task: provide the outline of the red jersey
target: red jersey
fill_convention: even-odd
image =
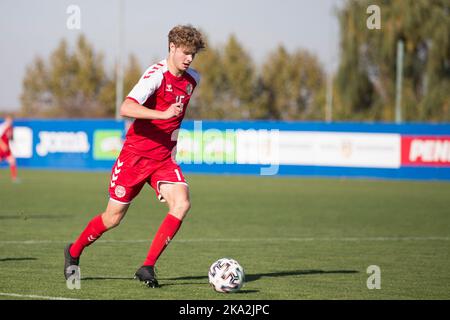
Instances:
[[[164,111],[177,102],[183,102],[183,109],[181,115],[165,120],[156,120],[136,119],[130,127],[127,133],[123,149],[126,149],[138,155],[157,160],[163,160],[171,156],[172,151],[176,145],[177,141],[177,135],[175,131],[180,128],[183,119],[192,94],[200,79],[199,74],[194,70],[190,68],[179,77],[174,76],[169,72],[166,58],[158,63],[149,67],[128,95],[127,98],[132,100],[148,108],[160,111]]]
[[[0,140],[5,144],[7,149],[5,150],[4,151],[1,147],[0,150],[0,162],[4,160],[2,159],[8,158],[11,154],[11,152],[9,142],[12,138],[13,134],[13,129],[12,125],[7,125],[4,121],[0,126]]]
[[[1,125],[0,123],[0,138],[8,147],[9,145],[9,140],[11,140],[13,135],[13,129],[11,125],[7,125],[6,123],[2,123]]]

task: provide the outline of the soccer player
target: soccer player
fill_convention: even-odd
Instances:
[[[149,67],[125,99],[120,110],[121,115],[135,119],[127,133],[123,148],[113,167],[109,187],[110,198],[106,210],[93,218],[75,242],[67,245],[64,250],[65,258],[64,274],[67,280],[71,275],[67,268],[72,265],[79,266],[79,259],[83,249],[93,243],[106,231],[118,226],[129,208],[131,202],[139,193],[143,186],[147,183],[154,189],[159,200],[167,203],[169,211],[159,228],[152,242],[146,258],[142,265],[135,273],[135,277],[151,288],[159,287],[155,276],[154,267],[157,260],[179,229],[185,216],[190,208],[190,201],[188,185],[180,168],[175,161],[175,148],[177,141],[177,133],[185,114],[187,105],[199,81],[199,74],[189,66],[197,53],[206,47],[202,34],[195,28],[190,25],[179,25],[170,30],[168,37],[168,54],[167,58]]]
[[[4,122],[0,126],[0,163],[5,159],[8,163],[10,168],[11,176],[11,180],[14,182],[18,182],[17,173],[17,167],[16,160],[14,156],[11,152],[10,145],[10,141],[13,140],[13,118],[10,116],[6,116]]]

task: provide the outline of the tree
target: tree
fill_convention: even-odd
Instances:
[[[338,14],[341,31],[341,59],[337,77],[337,85],[342,105],[337,108],[341,118],[360,117],[389,121],[394,120],[396,65],[396,50],[398,41],[402,40],[405,45],[403,100],[404,116],[406,120],[419,120],[450,121],[450,2],[446,0],[427,1],[423,0],[388,1],[348,0]],[[367,6],[377,4],[381,9],[381,30],[369,30],[366,25],[367,16],[366,12]]]
[[[252,58],[232,34],[224,46],[218,48],[210,47],[195,58],[193,66],[201,75],[201,83],[193,97],[187,114],[188,118],[215,119],[281,119],[285,120],[306,119],[323,119],[324,93],[324,72],[317,58],[307,51],[299,50],[291,54],[281,46],[272,54],[260,70],[254,65]],[[73,54],[64,39],[51,55],[48,62],[38,57],[29,65],[23,82],[22,105],[22,116],[43,117],[115,117],[115,73],[105,71],[103,64],[103,54],[95,52],[84,36],[80,36]],[[124,84],[124,94],[129,93],[140,77],[142,72],[136,57],[131,55],[125,71]]]
[[[224,85],[223,98],[225,119],[249,119],[254,113],[257,106],[254,102],[256,85],[256,74],[252,59],[242,46],[238,41],[235,35],[231,35],[223,51],[222,62],[222,66],[224,73]]]
[[[23,83],[22,104],[22,113],[28,116],[59,117],[85,117],[93,114],[96,108],[101,108],[97,100],[100,91],[106,80],[103,64],[103,58],[101,54],[96,54],[82,34],[78,39],[75,52],[70,54],[66,40],[62,40],[57,49],[51,54],[48,67],[41,58],[36,58],[33,65],[28,67]]]
[[[234,35],[231,35],[223,49],[209,48],[200,54],[196,58],[193,65],[195,69],[201,73],[201,83],[193,99],[189,116],[196,118],[247,119],[255,114],[255,107],[256,73],[251,57],[245,50]]]
[[[47,89],[49,81],[48,77],[49,77],[45,64],[42,58],[36,57],[31,65],[27,66],[23,83],[23,92],[21,96],[22,107],[19,115],[26,116],[38,115],[47,110],[51,104],[50,98],[51,100],[50,94]]]
[[[99,100],[103,106],[101,110],[102,114],[98,116],[105,117],[115,117],[116,99],[116,75],[114,72],[113,75],[109,76],[105,84],[102,88],[99,95]],[[136,56],[131,53],[128,59],[128,63],[125,68],[124,75],[124,89],[123,91],[126,96],[138,81],[142,75],[143,71]]]
[[[317,58],[313,55],[305,50],[298,50],[291,55],[283,46],[279,46],[275,52],[271,53],[262,68],[261,81],[261,87],[260,89],[265,112],[267,118],[286,120],[313,119],[323,118],[324,92],[324,87],[325,79],[324,72]]]
[[[223,92],[226,90],[225,83],[225,71],[222,64],[222,58],[219,50],[211,47],[208,47],[205,51],[198,54],[193,62],[193,66],[201,75],[200,84],[192,98],[187,115],[189,118],[200,119],[218,119],[226,117],[222,99]]]
[[[62,40],[55,51],[51,54],[47,64],[41,57],[36,57],[31,65],[26,68],[26,74],[23,81],[23,91],[21,97],[22,105],[21,116],[44,117],[115,117],[115,74],[109,75],[105,70],[102,53],[97,53],[82,34],[77,41],[75,50],[71,52],[66,41]],[[141,75],[141,69],[135,56],[131,55],[125,71],[124,82],[124,92],[130,91]]]

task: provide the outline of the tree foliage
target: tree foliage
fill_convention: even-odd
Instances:
[[[250,55],[239,42],[235,35],[231,35],[223,49],[211,48],[197,57],[193,66],[202,74],[201,84],[191,107],[191,116],[195,118],[244,119],[281,119],[285,120],[306,119],[314,119],[319,117],[323,114],[324,94],[324,71],[318,59],[312,54],[304,50],[298,50],[291,54],[282,46],[269,55],[261,67],[256,67]]]
[[[418,120],[450,121],[450,2],[446,0],[406,0],[400,1],[378,0],[348,0],[338,14],[341,32],[341,50],[340,63],[337,79],[338,92],[342,104],[337,107],[338,117],[345,119],[361,118],[371,120],[394,121],[397,42],[401,39],[404,43],[403,113],[406,121]],[[378,5],[381,10],[381,30],[368,30],[366,23],[368,16],[366,12],[368,5]]]
[[[270,54],[262,69],[261,79],[264,110],[265,108],[268,118],[287,120],[314,119],[323,115],[324,91],[324,81],[325,77],[324,72],[317,58],[313,55],[304,50],[298,50],[291,54],[281,45],[274,52]]]
[[[74,118],[93,117],[112,117],[115,113],[115,81],[114,76],[107,73],[104,66],[102,54],[97,53],[82,34],[77,41],[75,48],[72,53],[66,41],[62,40],[46,62],[41,57],[36,57],[31,65],[26,68],[21,99],[22,104],[21,115],[32,117],[53,117],[57,118],[64,117]],[[128,92],[141,75],[140,67],[135,56],[130,56],[129,64],[126,69],[124,82],[125,92]]]
[[[303,49],[290,54],[282,46],[267,58],[260,70],[254,64],[251,56],[240,43],[235,35],[231,35],[224,46],[216,48],[211,47],[196,56],[193,67],[197,69],[202,76],[201,84],[193,97],[187,117],[201,119],[282,119],[286,120],[316,118],[321,116],[324,72],[316,57]],[[22,105],[22,116],[45,117],[113,117],[115,113],[115,74],[104,67],[102,54],[96,53],[84,36],[80,36],[73,53],[69,48],[67,43],[63,40],[51,55],[47,62],[38,56],[28,68],[23,82]],[[141,69],[135,56],[130,56],[125,72],[124,87],[125,94],[129,92],[141,76]]]
[[[397,42],[401,39],[405,44],[403,89],[403,113],[405,121],[450,121],[450,0],[404,0],[400,1],[380,0],[347,0],[337,12],[340,28],[340,61],[333,89],[333,120],[373,120],[394,121]],[[310,52],[300,49],[290,52],[282,45],[275,48],[260,65],[256,65],[250,55],[235,35],[231,35],[223,46],[211,47],[197,55],[193,65],[201,74],[201,83],[191,101],[188,117],[199,119],[269,119],[292,120],[323,120],[325,103],[325,72],[317,57]],[[113,117],[115,113],[115,73],[105,68],[102,54],[96,52],[82,34],[72,51],[63,39],[48,59],[38,57],[28,66],[23,80],[22,105],[21,116],[44,117]],[[130,56],[125,72],[124,94],[128,94],[141,75],[141,68],[135,56]],[[381,8],[381,30],[370,30],[367,26],[367,9],[372,4]]]
[[[256,89],[256,71],[251,57],[242,46],[234,35],[231,35],[223,48],[209,48],[204,52],[200,53],[194,62],[193,67],[202,75],[201,83],[194,97],[191,109],[190,117],[208,119],[244,119],[252,117],[254,113]]]

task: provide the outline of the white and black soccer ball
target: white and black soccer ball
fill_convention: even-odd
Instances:
[[[243,267],[239,264],[236,260],[228,258],[221,258],[213,263],[210,267],[208,274],[209,282],[215,291],[223,293],[231,293],[240,290],[243,285],[245,281],[245,275]]]

